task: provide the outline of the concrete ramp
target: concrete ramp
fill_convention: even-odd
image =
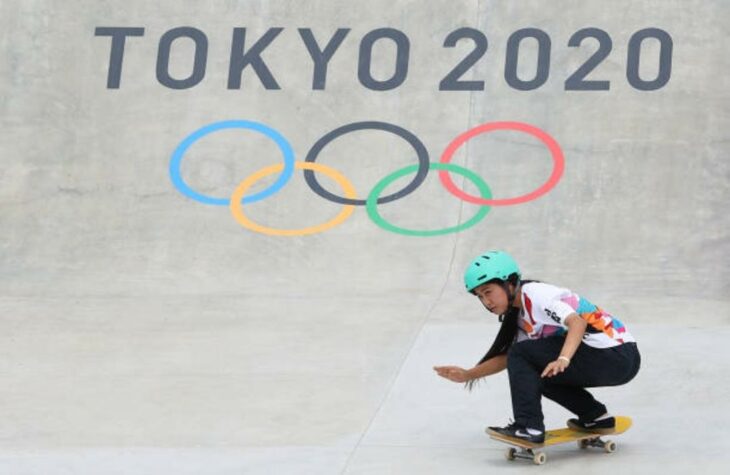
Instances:
[[[634,417],[634,427],[619,438],[615,455],[587,454],[562,446],[548,453],[547,472],[582,473],[720,471],[730,460],[726,452],[730,311],[729,161],[730,67],[725,49],[730,5],[723,1],[643,2],[590,0],[297,2],[285,1],[2,1],[0,9],[0,474],[329,474],[480,473],[512,467],[482,429],[508,421],[511,409],[506,373],[485,379],[472,393],[435,375],[433,365],[473,366],[490,346],[499,322],[463,289],[463,270],[482,250],[504,249],[517,258],[525,276],[571,288],[620,317],[638,339],[644,365],[637,379],[626,386],[595,391],[614,413]],[[547,425],[562,425],[569,413],[546,401]]]

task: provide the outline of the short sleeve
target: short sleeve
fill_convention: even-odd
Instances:
[[[544,309],[545,314],[549,317],[555,322],[563,326],[567,326],[565,322],[566,318],[570,315],[576,313],[575,309],[574,309],[569,305],[561,300],[556,299],[549,302],[547,306]]]

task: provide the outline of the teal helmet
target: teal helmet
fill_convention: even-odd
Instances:
[[[520,271],[516,262],[508,253],[501,251],[488,251],[475,258],[467,268],[464,275],[465,286],[467,291],[472,292],[478,286],[491,281],[496,280],[507,282],[514,273],[519,280],[520,276]]]

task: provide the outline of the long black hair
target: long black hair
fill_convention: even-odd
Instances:
[[[501,326],[491,346],[484,356],[478,361],[477,366],[498,355],[506,354],[513,343],[516,340],[518,328],[518,321],[520,313],[520,309],[511,305],[514,297],[510,298],[510,304],[506,313],[500,316]],[[507,281],[495,281],[502,284],[507,291],[509,296],[508,284],[514,284],[517,291],[523,285],[537,281],[533,280],[520,280],[517,274],[511,274]],[[467,389],[472,390],[478,379],[469,381],[466,384]]]

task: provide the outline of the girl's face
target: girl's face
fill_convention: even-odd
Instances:
[[[502,315],[507,312],[509,304],[509,299],[507,294],[502,286],[496,283],[487,283],[475,288],[474,292],[485,307],[492,313],[498,315]]]

